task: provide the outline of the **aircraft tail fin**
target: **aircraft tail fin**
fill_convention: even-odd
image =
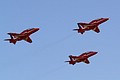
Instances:
[[[11,43],[16,44],[16,40],[12,39],[4,39],[4,41],[9,41]]]
[[[72,29],[75,31],[79,31],[77,32],[82,34],[86,31],[81,28],[78,29]]]

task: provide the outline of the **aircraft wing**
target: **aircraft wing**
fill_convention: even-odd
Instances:
[[[26,37],[24,40],[30,43],[32,43],[32,39],[31,41],[30,37]]]
[[[96,27],[92,30],[98,33],[100,32],[99,28],[97,27]]]
[[[85,59],[83,62],[87,64],[89,64],[90,63],[88,59]]]

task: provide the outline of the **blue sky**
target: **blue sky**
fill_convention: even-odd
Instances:
[[[119,6],[120,1],[118,0],[61,0],[49,0],[51,1],[45,0],[0,0],[0,23],[1,29],[0,34],[0,44],[1,48],[0,57],[0,80],[97,80],[120,80],[120,62],[119,64],[120,58],[119,59],[120,54],[119,52],[120,48],[120,42],[119,34],[120,30],[120,13],[119,9],[120,5]],[[41,28],[40,30],[30,36],[34,42],[30,44],[24,41],[19,42],[15,45],[9,43],[2,40],[10,37],[5,33],[10,32],[20,32],[24,30],[33,27]],[[77,28],[77,24],[75,23],[82,22],[91,22],[89,21],[103,17],[109,17],[110,20],[100,25],[99,27],[101,31],[100,33],[96,33],[92,31],[89,31],[82,35],[72,31],[72,29]],[[89,57],[90,63],[89,65],[82,63],[77,64],[73,66],[63,62],[69,59],[68,56],[72,54],[73,55],[78,55],[87,51],[98,51],[98,54],[90,58]]]

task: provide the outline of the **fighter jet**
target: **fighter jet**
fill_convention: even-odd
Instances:
[[[92,30],[96,32],[97,33],[101,32],[100,31],[98,27],[101,23],[105,22],[110,19],[108,18],[101,18],[94,20],[89,23],[77,23],[77,24],[79,28],[80,29],[72,29],[79,32],[77,33],[81,33],[82,34],[86,31]]]
[[[32,41],[30,37],[29,36],[39,30],[39,28],[29,28],[31,29],[27,29],[20,33],[8,33],[6,34],[10,35],[11,39],[5,39],[5,41],[9,41],[11,43],[16,44],[17,40],[18,41],[24,40],[30,43],[32,43]]]
[[[88,51],[90,52],[86,52],[78,56],[74,56],[70,55],[70,57],[69,55],[70,61],[64,61],[66,62],[70,62],[68,63],[73,65],[80,62],[85,62],[83,63],[89,64],[91,62],[87,59],[90,57],[98,53],[99,52]]]

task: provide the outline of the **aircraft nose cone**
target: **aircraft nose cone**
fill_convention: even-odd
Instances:
[[[99,52],[93,52],[94,55],[98,53]]]
[[[92,51],[87,54],[88,56],[92,56],[98,53],[99,52],[94,52]]]
[[[40,28],[34,28],[35,32],[36,31],[40,30]]]
[[[39,30],[39,28],[36,28],[36,30]]]
[[[106,21],[110,19],[108,18],[104,18]]]

